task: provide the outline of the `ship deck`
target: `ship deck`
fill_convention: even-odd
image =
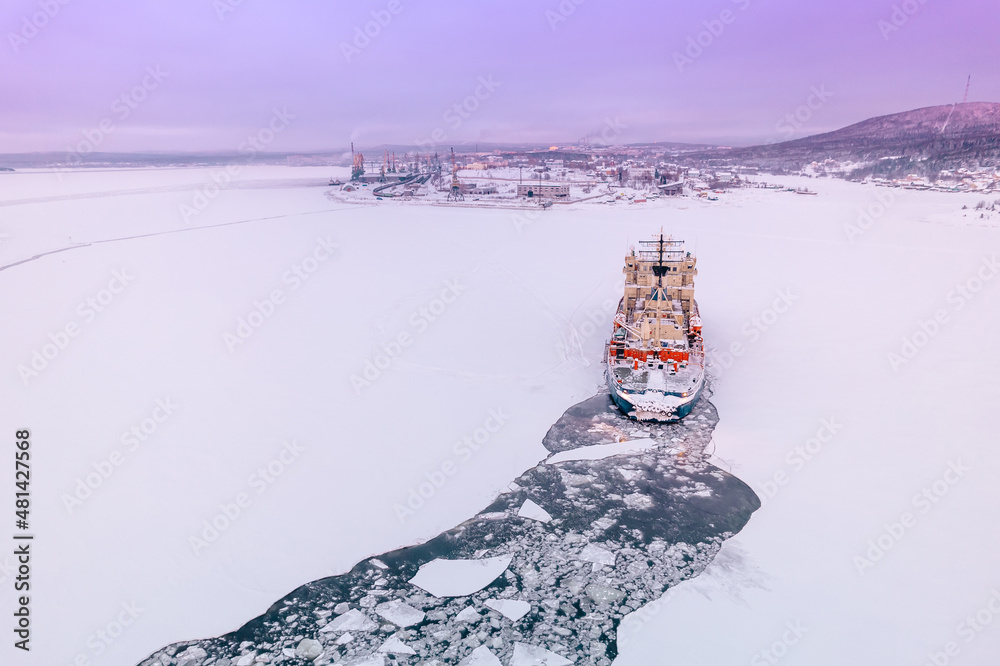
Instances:
[[[653,368],[643,365],[637,370],[627,365],[612,364],[610,368],[616,380],[621,379],[620,389],[630,393],[634,392],[655,391],[670,394],[682,394],[691,391],[698,387],[698,380],[702,373],[701,366],[691,366],[681,369],[675,373],[665,369]]]

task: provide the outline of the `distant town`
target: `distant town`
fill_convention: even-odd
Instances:
[[[474,151],[468,152],[397,153],[383,148],[376,157],[353,151],[350,178],[331,178],[332,198],[353,202],[396,199],[437,203],[480,202],[476,205],[535,204],[543,207],[585,201],[600,203],[628,202],[638,204],[663,197],[692,197],[714,200],[727,189],[754,187],[781,188],[766,181],[770,174],[758,167],[733,164],[713,165],[711,160],[698,160],[691,151],[681,152],[651,144],[636,146],[564,147],[553,146],[547,149]],[[963,168],[939,172],[934,180],[914,173],[900,178],[867,176],[859,181],[887,187],[954,192],[1000,193],[1000,171],[990,168],[974,169]],[[847,178],[860,164],[827,160],[782,173],[813,178]],[[304,165],[309,159],[289,157],[289,164]],[[815,194],[807,188],[798,188],[799,194]]]

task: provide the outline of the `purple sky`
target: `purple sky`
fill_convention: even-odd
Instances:
[[[795,0],[713,0],[709,2],[560,0],[367,0],[363,2],[234,0],[5,0],[0,11],[3,41],[0,45],[0,152],[63,151],[90,138],[99,150],[236,150],[247,135],[269,125],[276,107],[295,116],[266,148],[273,151],[341,150],[353,139],[359,146],[437,139],[441,147],[460,141],[566,143],[602,133],[615,143],[658,140],[745,143],[770,142],[829,130],[876,115],[962,100],[967,75],[972,74],[970,101],[1000,101],[1000,44],[997,0],[849,0],[818,2]],[[367,45],[345,57],[342,44],[354,47],[355,31],[372,20],[372,11],[392,18]],[[804,109],[813,88],[830,92],[828,99],[812,98],[814,109]],[[699,32],[704,48],[684,53]],[[157,68],[167,75],[158,82],[146,73]],[[480,77],[500,84],[491,91],[479,83]],[[888,31],[896,5],[898,29]],[[678,65],[675,54],[697,56]],[[781,119],[799,110],[794,124]]]

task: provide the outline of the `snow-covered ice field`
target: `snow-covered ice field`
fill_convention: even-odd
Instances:
[[[168,643],[231,631],[304,582],[345,571],[362,558],[432,537],[478,512],[515,477],[546,455],[541,437],[567,407],[592,395],[602,382],[600,360],[628,244],[663,228],[696,247],[699,258],[698,298],[714,360],[717,461],[752,486],[765,503],[705,575],[679,586],[623,632],[618,663],[639,665],[668,654],[673,663],[924,664],[931,652],[959,664],[991,664],[1000,650],[1000,495],[996,494],[1000,304],[993,256],[1000,253],[1000,230],[955,213],[982,196],[898,191],[880,213],[887,191],[833,180],[768,179],[819,191],[816,197],[761,190],[737,190],[714,202],[681,199],[640,204],[555,206],[527,224],[510,210],[336,204],[324,195],[331,169],[248,167],[195,215],[184,214],[220,169],[0,173],[0,303],[3,313],[0,432],[32,431],[32,665],[132,664]],[[7,622],[14,607],[12,549],[4,547],[0,571]],[[0,495],[13,506],[13,462]],[[428,498],[413,498],[427,480],[443,480]],[[859,209],[871,215],[858,235]]]

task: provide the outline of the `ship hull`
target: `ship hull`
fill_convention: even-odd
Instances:
[[[618,388],[609,367],[606,377],[611,396],[614,402],[623,413],[633,419],[641,421],[663,422],[667,423],[680,421],[689,414],[700,397],[703,387],[703,382],[699,383],[698,389],[686,398],[677,398],[677,405],[670,410],[662,409],[642,409],[643,398],[648,394],[659,398],[663,394],[654,392],[634,393],[627,393]]]

